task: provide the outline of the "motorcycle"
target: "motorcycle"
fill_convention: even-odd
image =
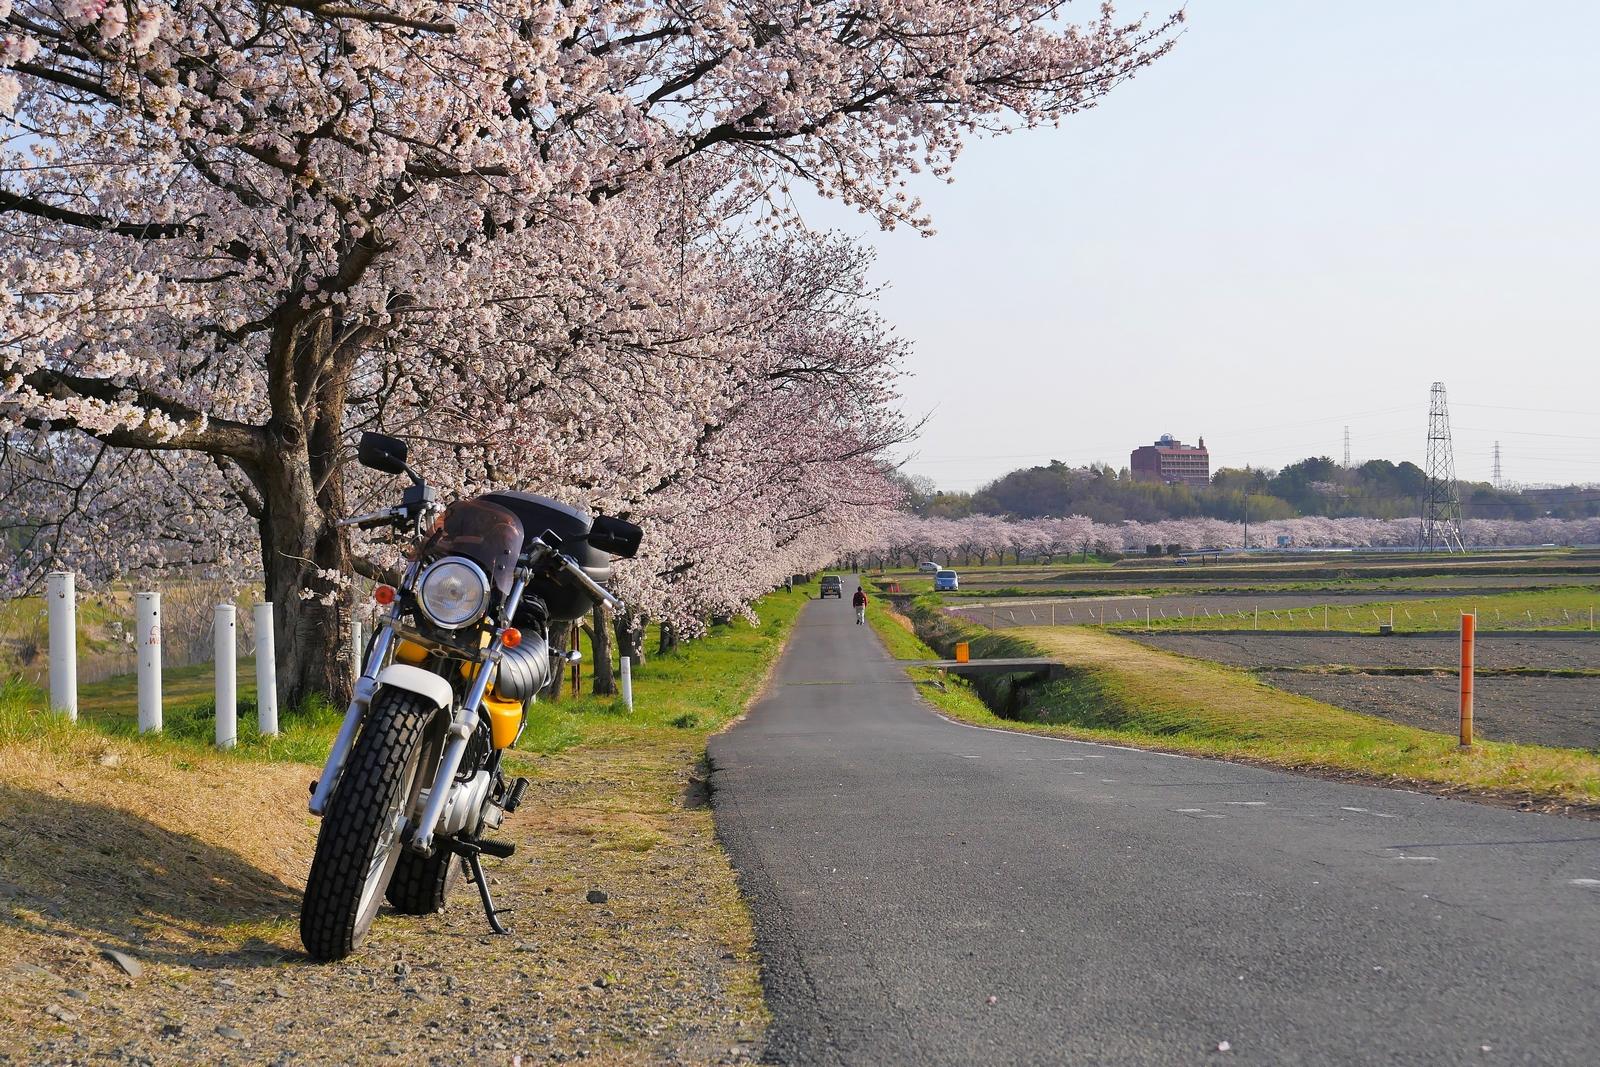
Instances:
[[[510,857],[515,845],[485,837],[521,804],[529,782],[504,775],[501,756],[520,737],[528,707],[578,653],[563,652],[552,643],[552,624],[563,631],[602,602],[620,611],[623,604],[606,590],[612,557],[632,558],[643,534],[638,526],[613,517],[595,516],[528,492],[494,492],[441,507],[436,490],[407,465],[407,445],[394,437],[368,432],[359,439],[358,460],[367,468],[412,479],[397,506],[340,521],[342,526],[391,529],[415,542],[399,585],[378,585],[374,598],[388,609],[366,648],[362,673],[321,775],[312,785],[309,810],[323,819],[301,909],[301,939],[309,955],[324,962],[346,957],[361,945],[384,898],[400,913],[421,915],[439,911],[463,871],[474,884],[491,930],[505,934],[479,857]]]

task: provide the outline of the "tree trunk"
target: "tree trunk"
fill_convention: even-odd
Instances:
[[[592,664],[592,692],[598,696],[614,695],[616,690],[612,669],[610,631],[605,604],[596,604],[593,614],[591,639],[593,655]]]
[[[352,560],[348,538],[334,523],[344,512],[343,484],[339,464],[347,379],[334,365],[333,316],[310,318],[286,317],[274,333],[269,375],[273,415],[267,426],[268,444],[257,464],[247,471],[260,495],[259,529],[267,598],[273,602],[278,697],[284,709],[301,710],[309,699],[322,698],[341,708],[350,698],[354,679],[351,672]]]
[[[263,475],[263,510],[259,521],[267,598],[273,603],[279,703],[286,709],[301,710],[309,698],[323,697],[339,708],[349,701],[351,690],[351,594],[346,585],[318,574],[351,575],[351,559],[347,542],[334,527],[317,496],[305,450],[288,447],[275,453]],[[302,590],[316,594],[303,599]]]
[[[677,637],[674,629],[669,622],[662,622],[659,631],[658,654],[663,655],[672,651],[677,646]]]
[[[615,621],[615,632],[619,657],[626,656],[631,660],[633,667],[643,666],[645,660],[642,625],[636,625],[638,621],[631,612],[619,616]]]

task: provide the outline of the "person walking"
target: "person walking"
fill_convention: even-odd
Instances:
[[[858,587],[853,596],[852,601],[856,611],[856,624],[861,625],[864,621],[866,607],[868,598],[862,587],[858,583]]]

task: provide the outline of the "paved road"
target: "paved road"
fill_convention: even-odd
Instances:
[[[869,631],[855,627],[847,600],[811,603],[766,695],[742,724],[712,741],[716,819],[753,908],[773,1021],[766,1053],[773,1062],[835,1064],[1508,1063],[1593,1064],[1600,1055],[1600,825],[1385,790],[1339,785],[1233,765],[965,727],[931,714]]]

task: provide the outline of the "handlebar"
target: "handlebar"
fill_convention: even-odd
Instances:
[[[558,558],[565,571],[577,581],[595,598],[605,603],[614,611],[619,613],[626,609],[624,603],[610,593],[590,577],[574,559],[561,553]]]
[[[405,509],[396,507],[392,507],[381,511],[339,519],[336,524],[339,528],[352,526],[364,529],[380,526],[399,520],[405,516]]]

